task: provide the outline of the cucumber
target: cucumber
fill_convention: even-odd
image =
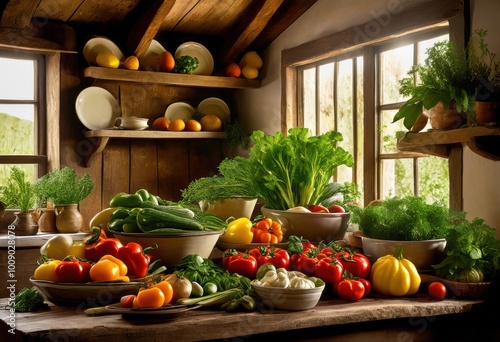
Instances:
[[[145,201],[147,202],[143,202],[138,206],[141,208],[154,209],[165,212],[181,216],[188,218],[194,218],[195,214],[192,210],[178,206],[174,206],[160,205],[152,203],[153,202]]]
[[[194,219],[182,216],[178,214],[168,212],[150,208],[143,208],[137,215],[137,222],[141,230],[145,232],[161,228],[178,228],[186,230],[191,230],[200,231],[204,230],[204,226],[200,223]]]

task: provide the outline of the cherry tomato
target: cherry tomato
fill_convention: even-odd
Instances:
[[[434,282],[429,285],[428,290],[429,295],[433,298],[441,300],[445,298],[447,291],[445,285],[440,282]]]
[[[163,293],[165,298],[164,299],[163,305],[169,304],[171,301],[173,297],[173,288],[171,284],[166,280],[164,280],[151,286],[152,287],[156,287],[160,289]]]
[[[338,205],[332,205],[326,210],[331,213],[341,213],[345,212],[345,210],[342,206]]]
[[[136,295],[124,295],[126,296],[122,296],[120,300],[120,305],[124,308],[131,308],[133,307],[133,303],[136,297]]]
[[[165,297],[161,289],[157,287],[152,287],[141,290],[136,297],[133,304],[134,307],[147,308],[158,308],[163,306],[164,301]]]

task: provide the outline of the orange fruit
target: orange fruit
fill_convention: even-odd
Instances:
[[[185,122],[181,119],[174,119],[169,123],[168,128],[169,131],[183,131],[185,128]]]
[[[200,123],[196,120],[192,119],[190,119],[186,121],[185,125],[185,129],[188,131],[194,131],[196,132],[201,131],[202,127]]]
[[[242,72],[243,76],[247,79],[253,79],[257,78],[259,73],[258,69],[250,66],[245,66],[244,68],[243,66]]]
[[[228,77],[236,77],[236,78],[240,77],[241,73],[241,69],[237,63],[232,63],[228,65],[225,70],[225,75]]]
[[[207,114],[201,118],[200,123],[203,131],[220,131],[222,128],[222,122],[219,118],[219,117],[213,114]]]
[[[156,119],[155,120],[153,123],[153,128],[157,130],[168,130],[168,128],[170,121],[168,118],[164,117],[160,117]]]
[[[124,68],[131,70],[138,70],[139,68],[139,61],[137,57],[135,56],[128,56],[123,63]]]
[[[175,60],[171,53],[167,51],[163,51],[158,57],[157,62],[161,71],[165,72],[169,72],[173,69],[175,64]]]

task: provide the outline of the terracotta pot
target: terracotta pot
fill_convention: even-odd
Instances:
[[[38,226],[31,213],[25,213],[17,212],[14,214],[16,218],[11,225],[15,226],[15,234],[18,236],[23,236],[36,235],[38,232]]]
[[[56,224],[57,230],[61,233],[76,233],[80,231],[83,227],[83,217],[78,209],[78,204],[68,204],[66,205],[58,205],[55,207],[56,219]]]
[[[475,117],[475,122],[478,124],[484,124],[498,122],[500,121],[500,102],[486,102],[476,101],[474,105]]]
[[[38,221],[39,231],[44,232],[51,233],[58,232],[56,225],[56,214],[54,209],[52,209],[44,208],[43,210],[42,208],[42,213]]]
[[[449,105],[448,109],[445,110],[442,103],[440,102],[434,107],[428,110],[427,115],[429,116],[430,124],[433,129],[442,130],[457,129],[464,125],[466,122],[467,117],[466,113],[462,112],[459,113],[456,108],[456,101],[451,101]]]

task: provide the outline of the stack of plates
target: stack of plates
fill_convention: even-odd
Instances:
[[[96,58],[99,53],[104,52],[110,52],[116,56],[121,62],[124,56],[122,52],[118,46],[110,40],[106,38],[102,37],[96,37],[98,38],[93,38],[88,41],[85,45],[83,49],[83,55],[87,62],[91,65],[97,65]]]
[[[193,71],[193,74],[198,75],[211,75],[214,67],[214,61],[212,56],[208,49],[201,44],[194,42],[187,42],[180,45],[177,49],[174,56],[176,60],[179,56],[189,56],[198,58],[199,63],[198,67]]]
[[[199,112],[206,115],[211,114],[217,115],[223,122],[230,114],[230,110],[228,106],[224,101],[219,98],[211,97],[204,100],[198,105],[197,110]]]

